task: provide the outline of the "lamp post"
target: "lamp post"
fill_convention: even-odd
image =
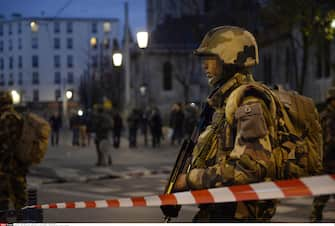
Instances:
[[[147,98],[146,96],[148,87],[146,83],[146,63],[144,62],[145,58],[145,54],[144,49],[147,48],[148,44],[148,39],[149,37],[148,32],[144,31],[141,31],[136,33],[138,47],[141,49],[141,55],[142,67],[143,67],[141,71],[142,77],[142,83],[140,86],[139,90],[142,98],[145,98],[143,102],[145,106]]]
[[[63,113],[64,121],[64,125],[68,126],[68,100],[72,99],[73,97],[73,91],[71,90],[67,90],[63,95]]]

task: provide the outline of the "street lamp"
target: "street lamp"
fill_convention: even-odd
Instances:
[[[65,94],[67,99],[70,100],[73,96],[73,91],[69,90],[67,90]]]
[[[79,109],[77,113],[77,115],[81,117],[81,115],[82,117],[84,113],[83,110]]]
[[[13,102],[13,104],[19,104],[20,102],[20,98],[21,100],[20,95],[16,90],[12,90],[11,93],[12,98]]]
[[[120,67],[122,64],[122,54],[119,52],[115,52],[112,57],[113,59],[113,65],[117,67]]]
[[[333,19],[331,23],[331,28],[335,29],[335,19]]]
[[[143,51],[141,51],[142,65],[143,67],[141,71],[142,77],[142,85],[140,85],[140,88],[139,88],[141,96],[144,98],[143,103],[146,104],[147,98],[148,97],[145,97],[147,90],[147,85],[145,85],[146,79],[146,69],[145,71],[146,64],[144,61],[145,57],[144,56],[144,49],[147,48],[148,44],[148,39],[149,37],[148,32],[144,31],[141,31],[136,33],[138,47]]]
[[[148,32],[144,31],[140,31],[142,32],[137,32],[137,41],[139,48],[140,48],[142,49],[147,48],[148,44]]]

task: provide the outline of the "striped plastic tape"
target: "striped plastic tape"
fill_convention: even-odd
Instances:
[[[218,203],[242,201],[255,200],[278,199],[283,199],[293,197],[314,196],[318,195],[333,194],[335,193],[335,174],[331,175],[327,175],[308,177],[296,179],[268,182],[264,182],[246,185],[238,185],[234,186],[192,191],[182,192],[166,195],[160,195],[141,197],[124,198],[108,200],[85,201],[57,203],[29,206],[24,208],[40,208],[44,209],[63,208],[108,208],[131,207],[145,207],[167,205],[184,205],[212,203]]]

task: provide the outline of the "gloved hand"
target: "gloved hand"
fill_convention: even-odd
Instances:
[[[165,206],[160,206],[161,210],[166,217],[178,217],[179,212],[181,208],[181,205],[163,205]]]

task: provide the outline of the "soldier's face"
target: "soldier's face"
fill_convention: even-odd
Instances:
[[[222,78],[223,70],[222,72],[223,65],[221,61],[216,57],[212,56],[207,56],[209,57],[204,57],[202,60],[202,66],[205,73],[207,77],[209,85],[213,86]]]

